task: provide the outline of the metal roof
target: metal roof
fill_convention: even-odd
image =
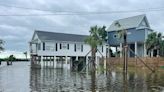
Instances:
[[[144,14],[142,15],[140,15],[126,18],[117,20],[113,22],[107,30],[108,31],[115,31],[120,30],[116,25],[115,27],[116,22],[119,22],[121,26],[125,29],[135,28],[139,26],[139,25],[142,21],[145,17],[146,19],[146,15]],[[147,18],[146,21],[147,23]],[[149,26],[149,25],[148,24],[148,26]]]
[[[84,42],[84,41],[87,36],[88,35],[81,35],[73,34],[59,33],[54,32],[40,31],[36,30],[35,33],[36,35],[37,33],[38,38],[42,41],[65,41],[80,42]]]

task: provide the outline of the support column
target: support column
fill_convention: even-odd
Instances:
[[[88,60],[88,56],[86,56],[86,71],[88,74],[88,65],[89,67]]]
[[[118,57],[118,52],[117,54],[118,50],[116,45],[116,57]]]
[[[137,42],[135,42],[135,55],[138,55],[138,53],[137,50],[138,52]],[[136,59],[136,56],[135,57]]]
[[[151,57],[153,57],[153,50],[151,50]]]
[[[66,65],[66,69],[68,69],[68,56],[65,56],[65,60],[66,64],[64,65]]]
[[[95,60],[96,62],[95,61],[96,65],[96,70],[98,67],[98,57],[97,55],[95,59],[97,60]]]
[[[78,61],[78,56],[76,56],[76,61]]]
[[[120,43],[120,58],[122,58],[122,52],[123,54],[122,47],[122,43]]]
[[[56,56],[54,56],[54,68],[58,68],[56,67],[57,63],[56,60]]]
[[[147,53],[146,44],[144,42],[144,57],[148,56],[147,55]]]
[[[104,59],[104,68],[105,72],[104,73],[106,72],[106,59]]]
[[[41,62],[40,60],[41,64],[41,68],[43,68],[43,56],[41,56]]]
[[[155,57],[159,57],[160,51],[159,53],[159,49],[157,49],[157,56]]]

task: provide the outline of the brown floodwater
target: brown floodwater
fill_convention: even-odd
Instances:
[[[95,77],[91,72],[90,74],[74,72],[70,72],[69,70],[63,69],[31,69],[30,67],[30,63],[28,62],[14,62],[12,66],[1,65],[0,68],[0,92],[164,92],[164,72],[162,71],[155,73],[151,73],[150,71],[136,68],[132,69],[129,69],[127,76],[123,74],[121,70],[120,69],[114,70],[110,72],[104,73],[97,73]]]

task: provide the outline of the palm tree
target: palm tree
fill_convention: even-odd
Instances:
[[[23,53],[25,56],[27,61],[27,51]]]
[[[91,49],[92,60],[91,58],[91,60],[93,68],[95,68],[95,59],[97,48],[98,45],[102,45],[106,40],[106,38],[107,34],[105,30],[107,28],[105,26],[101,27],[98,27],[97,25],[92,27],[91,26],[89,33],[90,31],[90,36],[89,36],[85,39],[85,43],[90,45]]]
[[[157,51],[157,57],[159,54],[160,48],[163,46],[162,43],[163,45],[162,41],[163,43],[162,38],[162,34],[161,33],[153,32],[149,34],[147,40],[146,41],[146,45],[147,51],[149,54],[152,50],[156,49]]]
[[[91,60],[92,64],[92,69],[95,69],[95,59],[97,48],[98,45],[102,45],[104,41],[105,43],[107,34],[105,30],[106,27],[105,26],[101,27],[93,26],[92,28],[91,26],[89,33],[90,31],[90,36],[89,36],[85,39],[85,43],[89,44],[91,48],[91,52],[92,58]],[[95,70],[92,70],[91,73],[91,77],[92,89],[91,87],[92,91],[92,92],[96,92],[95,88],[96,88],[95,82],[96,80],[96,74]]]

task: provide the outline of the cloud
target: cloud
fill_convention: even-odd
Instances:
[[[88,33],[90,26],[98,25],[100,26],[105,25],[108,27],[114,20],[131,16],[142,14],[146,14],[149,22],[152,28],[153,29],[157,31],[163,32],[163,28],[164,12],[160,11],[162,12],[144,12],[122,13],[109,14],[89,15],[73,15],[69,16],[67,15],[45,16],[10,16],[6,17],[0,16],[0,38],[5,40],[5,49],[11,51],[16,51],[20,52],[24,51],[28,51],[28,43],[30,40],[35,29],[36,30],[41,30],[59,32],[69,33],[80,34],[88,34]],[[148,0],[141,1],[135,0],[94,0],[95,1],[87,0],[34,0],[3,0],[0,4],[5,4],[15,6],[26,7],[39,9],[48,10],[52,10],[50,11],[45,11],[29,10],[21,9],[10,7],[5,7],[0,5],[0,13],[3,14],[36,14],[55,13],[55,11],[70,11],[81,12],[85,11],[92,12],[97,11],[101,12],[106,11],[114,11],[127,10],[146,9],[159,7],[163,7],[164,0],[156,0],[152,1]]]

